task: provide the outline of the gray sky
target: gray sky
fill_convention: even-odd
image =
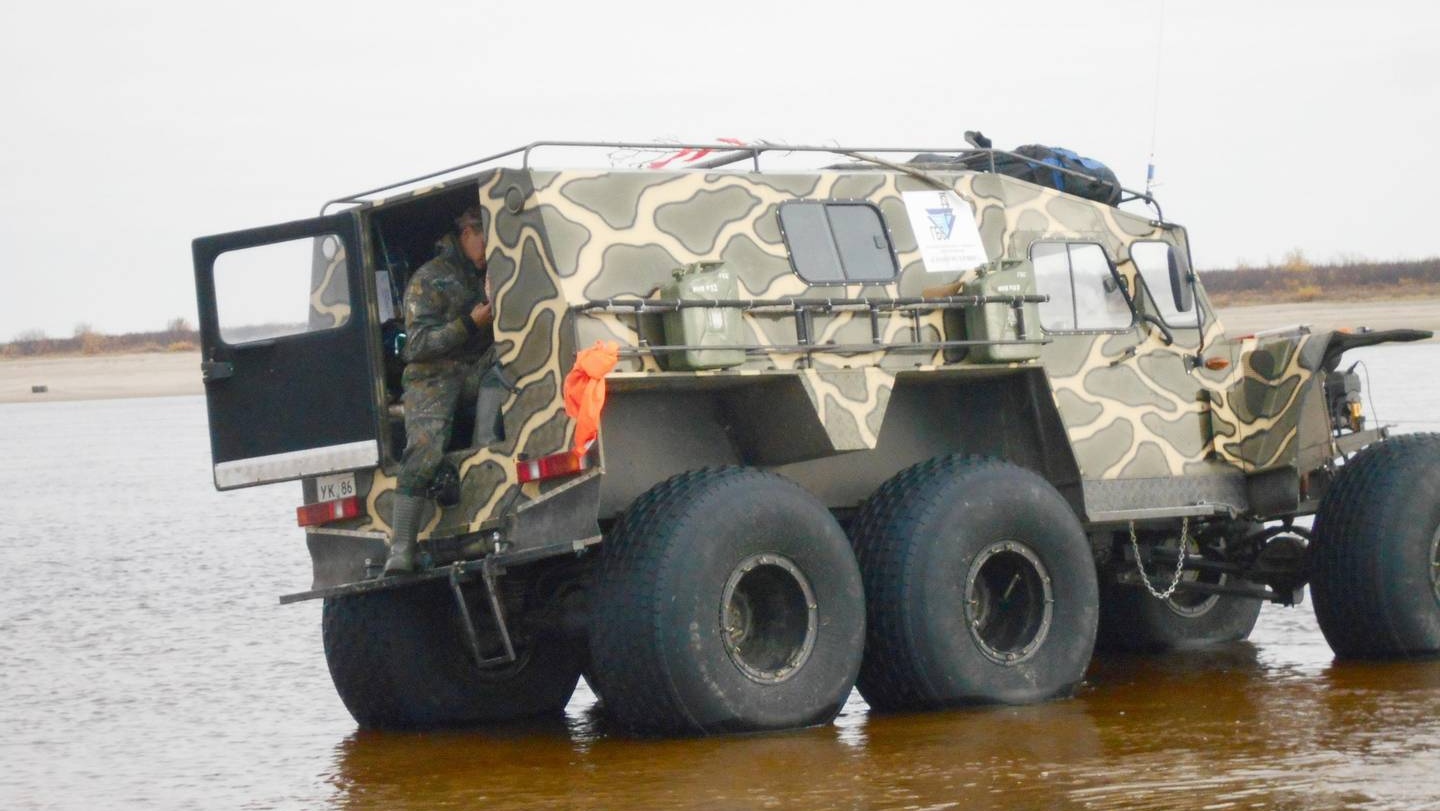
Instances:
[[[719,4],[663,2],[308,2],[78,2],[6,2],[0,9],[0,246],[0,341],[32,328],[67,337],[79,321],[108,332],[157,329],[174,316],[195,317],[189,242],[195,236],[314,216],[323,200],[541,139],[763,138],[796,143],[916,146],[960,145],[963,130],[980,128],[1004,148],[1034,142],[1066,146],[1110,164],[1128,187],[1141,188],[1154,132],[1160,197],[1168,217],[1188,226],[1201,269],[1277,260],[1296,247],[1312,259],[1432,257],[1440,118],[1437,8],[1424,2],[1302,2],[1165,0],[1162,32],[1160,0],[985,2],[895,0],[846,6],[733,0]]]

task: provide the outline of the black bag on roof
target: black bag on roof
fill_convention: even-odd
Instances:
[[[1101,162],[1081,156],[1068,149],[1032,144],[1018,147],[1011,153],[974,153],[962,156],[921,154],[912,159],[912,163],[947,163],[974,171],[991,171],[993,157],[993,171],[1088,199],[1114,206],[1121,201],[1121,186],[1115,173]]]

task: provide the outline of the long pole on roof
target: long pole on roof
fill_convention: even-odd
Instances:
[[[1152,132],[1146,176],[1145,194],[1150,195],[1155,184],[1155,157],[1161,96],[1161,84],[1162,64],[1164,49],[1164,20],[1165,0],[1159,0],[1159,16],[1156,40],[1156,56],[1154,90],[1154,97],[1152,107]]]

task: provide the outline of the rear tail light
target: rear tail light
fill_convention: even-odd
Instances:
[[[537,481],[576,474],[591,467],[589,455],[578,457],[570,450],[550,455],[531,460],[523,460],[516,463],[518,480],[522,483]]]
[[[297,524],[302,527],[316,525],[353,517],[359,514],[359,498],[354,496],[306,505],[297,508]]]

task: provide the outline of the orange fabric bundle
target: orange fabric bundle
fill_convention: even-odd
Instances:
[[[618,361],[618,343],[597,341],[594,346],[578,352],[574,366],[567,376],[564,385],[564,401],[567,415],[576,420],[573,451],[577,457],[583,456],[598,434],[600,415],[606,396],[605,376],[612,370]]]

